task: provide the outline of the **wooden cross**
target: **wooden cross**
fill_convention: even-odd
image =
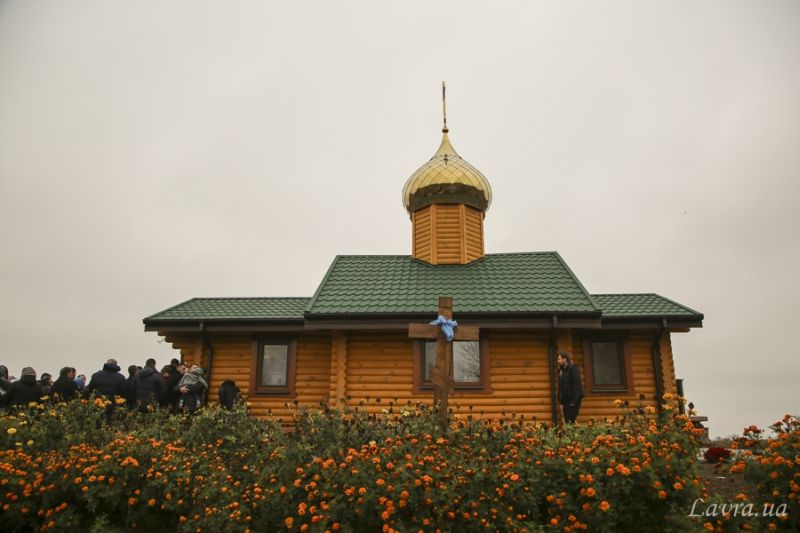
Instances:
[[[444,431],[447,427],[448,405],[448,397],[454,386],[452,375],[453,343],[447,340],[440,326],[427,323],[410,323],[409,328],[409,337],[413,339],[436,340],[436,362],[434,367],[430,368],[430,379],[433,384],[434,405],[438,412],[439,425]],[[474,341],[479,341],[480,329],[476,326],[464,326],[460,325],[455,328],[453,340]],[[452,296],[439,296],[439,315],[452,321]],[[422,350],[423,358],[422,365],[425,366],[424,349]]]

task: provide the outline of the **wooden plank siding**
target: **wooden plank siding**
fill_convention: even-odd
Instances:
[[[412,342],[406,332],[388,331],[340,332],[300,335],[297,344],[295,397],[254,394],[247,390],[254,358],[253,335],[212,335],[209,339],[214,349],[210,385],[210,400],[216,401],[218,387],[224,379],[233,379],[246,395],[254,416],[276,416],[291,424],[295,401],[300,405],[315,408],[326,401],[336,408],[343,397],[352,408],[363,404],[367,411],[376,413],[389,406],[389,402],[400,408],[408,402],[432,404],[432,392],[412,393],[414,368]],[[550,330],[490,330],[483,333],[488,336],[490,392],[455,391],[450,398],[451,408],[460,415],[472,414],[477,417],[510,419],[513,413],[551,424],[550,364],[549,359]],[[626,340],[632,374],[628,393],[593,394],[589,390],[582,404],[578,422],[613,417],[621,412],[612,402],[619,398],[636,405],[640,394],[645,394],[645,405],[655,406],[655,375],[652,365],[651,346],[658,332],[630,332]],[[583,332],[559,329],[556,349],[572,352],[575,365],[584,373]],[[661,338],[662,369],[667,392],[674,392],[674,367],[669,333]],[[199,334],[167,337],[186,360],[198,361]]]
[[[464,227],[465,231],[466,263],[483,257],[484,253],[483,223],[484,215],[482,211],[471,207],[465,206]]]
[[[633,375],[628,377],[629,387],[627,393],[613,392],[594,393],[586,389],[577,422],[589,420],[590,418],[601,419],[615,416],[621,413],[620,409],[614,405],[613,400],[617,399],[626,400],[633,406],[640,404],[639,395],[643,394],[645,398],[642,402],[645,406],[656,407],[655,397],[656,389],[655,373],[653,368],[651,348],[656,337],[657,332],[638,332],[630,334],[627,338],[627,355],[631,358],[630,365]],[[583,334],[576,332],[572,336],[572,354],[574,364],[580,368],[583,375],[585,385],[585,371]],[[670,377],[664,373],[665,382],[670,380],[674,391],[674,371]],[[662,351],[662,360],[667,357],[672,358],[671,350]],[[668,334],[665,338],[668,344]]]
[[[462,204],[436,204],[420,209],[412,214],[412,253],[414,257],[432,264],[465,264],[484,256],[483,237],[483,211]]]
[[[432,262],[432,212],[431,205],[412,213],[412,253],[414,257],[428,262]]]
[[[436,212],[435,216],[436,220],[433,237],[435,240],[436,252],[434,264],[456,264],[463,263],[461,256],[461,223],[460,210],[458,205],[452,205],[440,204],[432,206]]]

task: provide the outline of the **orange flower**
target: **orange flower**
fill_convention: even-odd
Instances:
[[[600,504],[599,507],[601,511],[606,512],[610,509],[611,506],[610,505],[607,501],[603,500]]]
[[[667,494],[664,490],[660,490],[658,493],[658,497],[662,500],[667,498]]]
[[[586,489],[586,495],[589,497],[594,497],[596,492],[594,491],[596,490],[591,487],[590,487]]]
[[[676,490],[682,490],[683,487],[681,483],[680,482],[676,482],[673,484],[673,488]]]
[[[285,524],[287,528],[291,529],[293,527],[294,519],[291,517],[287,517],[284,521]]]
[[[704,528],[708,531],[712,531],[714,530],[714,526],[709,522],[705,522],[703,525]]]

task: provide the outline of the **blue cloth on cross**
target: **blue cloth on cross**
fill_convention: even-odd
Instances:
[[[440,325],[443,333],[448,341],[452,342],[454,335],[454,328],[458,326],[457,321],[448,319],[444,315],[439,315],[437,320],[431,322],[430,325]]]

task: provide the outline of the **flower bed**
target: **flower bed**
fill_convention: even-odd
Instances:
[[[743,480],[748,488],[734,498],[740,505],[740,512],[730,511],[725,515],[705,523],[707,531],[770,530],[800,531],[800,417],[787,415],[782,420],[771,426],[772,436],[767,439],[764,431],[755,426],[745,428],[743,435],[732,443],[735,452],[730,466],[725,465],[719,472],[736,480]]]
[[[286,435],[276,423],[249,418],[243,408],[228,412],[209,407],[193,417],[130,413],[119,407],[110,423],[105,422],[103,402],[80,402],[36,408],[0,418],[0,504],[4,528],[84,531],[92,527],[147,529],[153,531],[410,531],[526,530],[531,531],[684,531],[699,525],[686,516],[694,500],[702,494],[702,484],[696,474],[697,432],[685,416],[668,416],[659,421],[631,412],[606,423],[574,426],[557,431],[528,421],[453,420],[446,434],[441,434],[425,406],[389,406],[384,416],[368,415],[358,410],[297,410],[295,432]]]

